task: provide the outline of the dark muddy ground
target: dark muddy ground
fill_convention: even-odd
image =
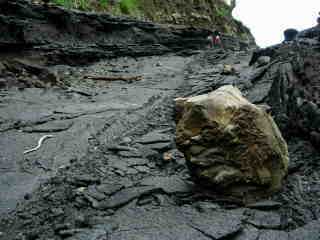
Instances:
[[[198,191],[190,181],[183,157],[174,147],[174,111],[173,98],[204,93],[228,83],[235,84],[244,91],[249,88],[253,91],[255,87],[248,87],[245,80],[256,74],[257,68],[246,66],[251,56],[245,52],[224,52],[220,50],[210,50],[191,57],[180,57],[173,54],[159,57],[125,58],[101,62],[85,67],[56,66],[70,84],[68,89],[39,89],[9,90],[1,92],[2,137],[1,144],[5,150],[1,152],[1,229],[3,239],[193,239],[318,239],[319,195],[319,157],[309,142],[291,138],[289,145],[291,157],[291,169],[283,191],[272,198],[245,207]],[[87,75],[105,75],[109,72],[123,76],[142,76],[142,80],[130,83],[123,81],[106,82],[82,79]],[[55,137],[46,140],[38,151],[24,155],[22,151],[34,147],[40,137],[51,133]],[[223,68],[226,63],[234,65],[236,75],[223,75]]]
[[[226,49],[204,50],[198,34],[206,35],[201,31],[168,29],[151,24],[77,13],[26,5],[20,0],[15,4],[7,3],[6,8],[0,8],[0,20],[5,33],[10,26],[18,26],[24,30],[19,21],[26,21],[29,28],[28,34],[16,35],[0,36],[0,46],[8,46],[8,40],[15,39],[15,47],[21,51],[7,51],[1,55],[0,70],[0,83],[3,88],[0,92],[0,239],[86,240],[145,239],[212,239],[257,240],[320,239],[320,156],[316,149],[320,141],[318,124],[320,120],[319,97],[316,90],[319,82],[319,41],[301,41],[299,45],[283,45],[275,46],[264,54],[271,57],[270,64],[248,66],[252,51],[242,51],[238,40],[225,37]],[[248,99],[257,104],[268,104],[288,143],[290,155],[289,173],[282,191],[269,198],[253,203],[237,202],[203,191],[191,181],[183,156],[175,147],[174,98],[206,93],[226,84],[238,86]],[[61,32],[59,41],[63,49],[44,34],[36,35],[40,25],[43,32],[59,31],[59,23],[47,21],[46,14],[53,16],[63,16],[83,23],[73,32]],[[107,54],[105,45],[100,43],[88,49],[87,29],[91,35],[97,34],[110,45]],[[139,79],[110,81],[88,79],[87,76],[139,77]],[[22,153],[36,146],[39,139],[46,135],[54,135],[44,141],[40,149],[27,154]],[[110,25],[121,27],[110,34],[100,28]],[[130,48],[126,42],[117,42],[124,33],[130,35]],[[11,57],[19,58],[24,64],[8,61]],[[188,36],[186,43],[181,45],[181,36]],[[29,40],[28,48],[18,48]],[[232,70],[228,72],[226,65],[232,66]],[[67,39],[74,37],[70,45]],[[41,58],[34,57],[40,52]],[[52,81],[46,82],[49,76]]]

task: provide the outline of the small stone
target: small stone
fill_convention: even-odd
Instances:
[[[163,159],[165,162],[169,162],[172,161],[173,157],[172,153],[167,152],[163,154]]]
[[[82,194],[86,191],[87,188],[85,187],[81,187],[76,189],[76,193],[81,195]]]
[[[228,66],[227,64],[223,66],[222,74],[225,75],[230,75],[235,73],[235,70],[233,66],[229,65]]]

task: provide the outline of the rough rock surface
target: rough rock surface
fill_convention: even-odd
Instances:
[[[155,22],[175,24],[212,29],[216,29],[222,32],[238,36],[249,41],[254,41],[248,28],[247,28],[240,22],[236,20],[232,17],[232,11],[236,5],[236,1],[222,0],[201,0],[197,1],[189,0],[169,0],[165,1],[151,0],[140,0],[141,6],[140,5],[141,12],[139,12],[147,18]]]
[[[206,40],[209,30],[178,26],[167,26],[148,22],[138,21],[126,18],[117,18],[107,14],[98,14],[75,11],[69,11],[62,8],[53,6],[49,7],[40,4],[34,5],[25,0],[0,1],[0,48],[0,88],[15,86],[20,88],[29,87],[44,87],[52,85],[61,86],[57,72],[49,72],[45,66],[65,64],[72,65],[88,64],[103,58],[114,58],[124,56],[132,57],[161,55],[173,52],[178,52],[182,55],[189,55],[200,49],[204,48],[207,44]],[[254,42],[247,42],[228,36],[224,36],[224,47],[235,49],[245,48]],[[65,80],[62,85],[69,85]]]
[[[208,94],[187,98],[176,98],[177,107],[182,113],[177,114],[182,117],[178,120],[176,138],[177,146],[185,155],[191,173],[203,183],[223,192],[223,194],[229,194],[242,199],[254,199],[260,194],[265,195],[281,188],[283,179],[287,172],[289,160],[287,146],[279,130],[270,115],[244,98],[239,90],[231,85],[226,85]]]
[[[30,85],[8,84],[14,77],[20,80],[45,80],[35,71],[19,71],[10,73],[4,65],[0,64],[0,83],[10,87],[0,89],[0,239],[9,240],[116,239],[204,239],[256,240],[269,239],[294,239],[299,240],[319,238],[320,200],[320,155],[314,141],[319,132],[308,112],[299,108],[293,108],[291,99],[311,102],[317,105],[316,88],[318,82],[319,42],[320,31],[309,29],[299,34],[298,44],[283,44],[271,47],[271,55],[264,53],[260,56],[270,56],[270,63],[263,66],[248,66],[252,51],[239,50],[239,39],[225,38],[227,49],[194,50],[193,45],[200,43],[189,30],[164,27],[166,32],[158,29],[158,25],[125,19],[113,18],[112,32],[98,23],[111,18],[104,15],[89,14],[30,4],[24,1],[0,1],[0,18],[8,21],[0,23],[1,63],[14,58],[27,65],[23,67],[36,66],[44,72],[57,74],[65,87],[34,88]],[[231,84],[236,85],[252,103],[270,105],[269,110],[284,134],[290,155],[288,175],[281,191],[265,200],[247,206],[192,185],[184,156],[175,146],[174,98],[187,97],[208,93],[222,86]],[[83,78],[84,75],[105,76],[142,76],[142,81],[117,81],[107,82]],[[51,134],[55,137],[43,143],[39,150],[24,156],[23,151],[35,146],[38,140],[45,134]],[[100,35],[112,49],[129,49],[116,56],[98,44],[101,40]],[[151,45],[139,40],[150,37],[150,33],[160,45]],[[136,28],[143,29],[140,36],[136,38],[128,33]],[[164,54],[154,50],[162,46],[174,46]],[[223,74],[224,65],[230,65],[235,71],[231,74]],[[48,37],[47,27],[54,30],[55,41]],[[125,35],[128,43],[135,43],[131,47],[120,41]],[[303,89],[305,93],[299,97],[294,92]],[[192,36],[181,43],[180,36]],[[84,29],[93,30],[88,34],[83,34]],[[141,28],[145,24],[156,28]],[[46,59],[54,60],[52,66]],[[267,221],[266,217],[272,218],[274,222]]]

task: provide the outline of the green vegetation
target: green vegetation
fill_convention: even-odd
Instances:
[[[217,16],[222,17],[226,16],[230,14],[230,10],[226,7],[222,6],[221,7],[215,6],[215,11],[216,9]]]
[[[87,11],[110,11],[116,14],[131,14],[137,12],[138,8],[138,0],[120,0],[116,5],[112,5],[109,1],[110,0],[50,0],[54,3],[69,9],[77,9]]]
[[[53,0],[53,2],[57,4],[65,7],[66,8],[73,8],[83,10],[88,10],[90,9],[90,5],[88,1],[86,0]]]
[[[119,5],[121,12],[125,14],[129,14],[136,11],[138,7],[138,3],[137,0],[121,0]]]

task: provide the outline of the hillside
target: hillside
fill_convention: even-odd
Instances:
[[[253,37],[248,29],[238,21],[233,18],[231,14],[236,5],[236,1],[214,0],[200,0],[196,1],[192,0],[118,0],[111,1],[101,0],[82,1],[75,0],[52,0],[53,3],[69,8],[76,8],[81,10],[107,12],[113,15],[131,16],[140,20],[147,20],[158,23],[182,25],[201,28],[211,29],[216,29],[228,35],[238,36],[244,40],[253,41]]]

